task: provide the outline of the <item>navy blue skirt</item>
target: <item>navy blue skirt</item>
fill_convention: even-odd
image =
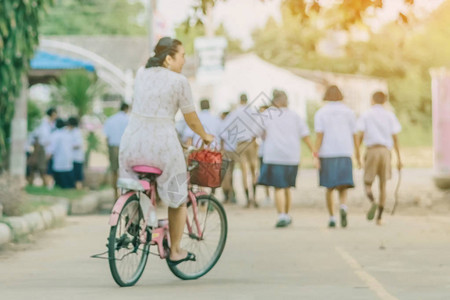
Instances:
[[[73,168],[74,178],[76,182],[80,181],[80,182],[84,180],[83,163],[74,162],[73,164]]]
[[[298,165],[287,165],[267,164],[263,163],[260,169],[260,175],[258,180],[258,184],[261,185],[271,186],[277,188],[282,188],[295,187],[298,170]]]
[[[55,179],[55,185],[59,187],[64,189],[69,188],[75,188],[75,180],[73,171],[61,172],[53,171],[54,181]]]
[[[352,161],[350,157],[338,157],[334,158],[320,158],[321,168],[319,172],[320,182],[320,186],[328,188],[345,187],[350,188],[354,187],[353,175],[352,168]]]
[[[47,163],[47,169],[46,174],[49,175],[53,175],[53,158],[50,158]]]

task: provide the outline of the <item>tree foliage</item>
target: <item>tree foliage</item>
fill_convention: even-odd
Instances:
[[[346,0],[336,1],[331,5],[325,1],[325,4],[321,3],[324,1],[316,0],[282,0],[282,6],[286,7],[290,11],[292,15],[297,16],[300,23],[304,22],[315,16],[324,12],[332,12],[331,18],[332,24],[331,25],[335,28],[349,29],[350,26],[359,23],[363,23],[364,15],[371,9],[383,8],[385,0]],[[208,6],[214,7],[219,1],[227,1],[225,0],[197,0],[192,7],[194,11],[189,18],[196,21],[200,20],[202,16],[206,15]],[[399,13],[398,18],[401,22],[407,23],[409,21],[407,16],[403,13]],[[413,5],[415,0],[397,0],[403,2],[407,5]],[[262,2],[268,2],[273,0],[259,0]]]
[[[80,118],[91,110],[94,98],[100,95],[103,89],[103,87],[98,81],[85,71],[80,70],[78,71],[71,71],[67,72],[60,78],[58,82],[54,83],[57,89],[56,95],[60,102],[69,104],[75,107]]]
[[[397,21],[387,24],[378,32],[367,31],[369,39],[363,40],[350,39],[343,47],[343,55],[332,57],[321,54],[317,47],[321,40],[334,29],[322,25],[325,21],[320,19],[327,15],[311,15],[302,22],[298,21],[299,16],[293,13],[291,8],[283,7],[282,21],[279,25],[273,20],[268,20],[266,26],[254,33],[254,50],[263,58],[280,66],[329,71],[344,73],[370,75],[387,79],[390,93],[390,100],[400,115],[404,124],[410,124],[429,128],[431,117],[431,94],[429,68],[450,65],[450,41],[448,37],[450,33],[450,1],[446,1],[425,20],[405,24]],[[339,9],[333,12],[340,13]]]
[[[47,7],[50,1],[48,0],[3,0],[0,4],[0,106],[0,113],[2,116],[5,111],[8,101],[12,101],[20,91],[21,77],[28,67],[29,61],[33,55],[35,47],[38,42],[38,34],[37,29],[41,19],[41,11]]]
[[[41,33],[47,35],[97,35],[101,34],[110,35],[145,35],[147,31],[145,21],[141,25],[138,21],[139,14],[145,14],[145,9],[143,3],[139,1],[117,0],[54,0],[56,4],[49,10],[47,19],[42,24],[40,28]]]
[[[52,1],[50,0],[2,0],[0,3],[0,117],[0,169],[6,157],[6,139],[9,134],[9,130],[14,106],[13,101],[18,94],[21,88],[21,78],[27,70],[35,48],[38,42],[38,27],[41,21],[43,12],[48,8]]]
[[[324,12],[329,12],[330,10],[333,12],[333,16],[331,25],[335,28],[347,29],[354,24],[364,23],[364,17],[369,10],[383,8],[385,0],[347,0],[337,1],[333,4],[321,4],[321,1],[317,0],[283,0],[283,5],[289,8],[289,9],[294,16],[299,16],[299,20],[302,22],[306,21],[311,17]],[[399,13],[398,19],[403,22],[408,22],[408,18],[405,14]],[[413,5],[415,0],[398,0],[403,2],[408,5]]]
[[[40,109],[36,103],[31,100],[27,100],[27,132],[31,132],[38,126],[40,121],[41,121],[42,115],[41,109]]]

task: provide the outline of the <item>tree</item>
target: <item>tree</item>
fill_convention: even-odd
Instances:
[[[194,52],[194,42],[195,38],[205,36],[205,29],[203,23],[198,22],[194,25],[189,24],[188,21],[185,21],[176,28],[175,29],[176,38],[182,42],[186,52],[188,55],[192,55]],[[232,38],[228,33],[222,23],[216,30],[215,33],[218,36],[224,36],[227,40],[228,43],[227,48],[227,52],[235,54],[243,52],[240,40]]]
[[[336,1],[331,5],[325,1],[325,5],[319,0],[283,0],[282,5],[288,8],[293,15],[298,17],[299,22],[307,21],[310,17],[325,11],[330,11],[335,15],[331,19],[333,22],[333,27],[337,27],[347,29],[354,24],[363,22],[364,16],[369,9],[383,8],[384,4],[384,0],[346,0]],[[227,0],[199,0],[192,6],[193,12],[191,15],[191,19],[198,20],[207,13],[208,6],[214,7],[217,2]],[[408,16],[400,12],[398,18],[403,22],[408,22]],[[415,0],[398,0],[403,2],[407,5],[413,5]],[[268,2],[273,0],[259,0],[262,2]]]
[[[29,62],[33,55],[35,47],[38,42],[38,27],[42,18],[42,14],[52,1],[50,0],[2,0],[0,4],[0,114],[2,117],[0,119],[0,171],[5,169],[6,165],[6,161],[7,145],[5,141],[8,135],[13,112],[13,104],[22,87],[22,79],[28,68]]]
[[[450,33],[450,1],[448,0],[426,18],[421,20],[411,20],[407,23],[397,21],[387,24],[378,32],[368,31],[368,40],[349,40],[343,48],[343,56],[331,57],[323,55],[314,48],[328,30],[334,30],[329,27],[317,26],[325,23],[321,18],[328,18],[324,11],[319,14],[309,16],[307,20],[300,22],[290,8],[282,11],[282,22],[279,24],[272,20],[267,21],[266,27],[254,33],[254,51],[263,58],[275,64],[289,68],[293,67],[353,74],[360,74],[381,77],[386,79],[389,87],[390,101],[399,114],[405,129],[417,134],[409,134],[416,139],[417,135],[422,131],[422,142],[431,143],[431,79],[429,73],[430,68],[450,65],[450,41],[448,37]]]
[[[47,35],[97,35],[101,34],[118,35],[145,35],[147,31],[145,23],[141,24],[138,21],[139,14],[145,14],[145,9],[141,1],[115,0],[55,0],[55,5],[49,10],[47,19],[41,24],[40,29],[41,33]]]
[[[95,77],[83,70],[67,71],[58,81],[53,83],[56,88],[56,95],[55,95],[60,103],[66,103],[76,108],[79,119],[91,111],[94,99],[104,91],[104,86]],[[90,130],[87,136],[87,147],[85,155],[85,166],[89,166],[90,153],[98,149],[99,147],[99,138]]]
[[[74,106],[77,110],[78,115],[80,118],[90,111],[92,106],[93,101],[96,96],[99,96],[103,89],[103,86],[85,71],[80,70],[78,71],[70,71],[61,76],[58,82],[54,83],[57,89],[57,95],[61,102],[68,103]]]

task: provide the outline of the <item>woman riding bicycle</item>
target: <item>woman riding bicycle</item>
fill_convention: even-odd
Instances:
[[[188,79],[180,74],[185,61],[185,50],[180,41],[167,37],[160,39],[154,50],[155,55],[149,59],[145,67],[141,67],[136,74],[134,100],[128,125],[121,140],[119,155],[120,177],[138,180],[137,174],[133,172],[132,167],[136,165],[146,165],[156,167],[162,170],[162,174],[157,178],[157,188],[159,196],[163,202],[169,206],[168,214],[171,245],[169,261],[175,264],[189,260],[195,260],[195,255],[180,248],[180,244],[186,220],[186,207],[185,203],[188,193],[187,173],[185,160],[175,127],[174,119],[175,113],[180,109],[188,126],[203,139],[205,144],[209,144],[214,140],[214,136],[206,133],[195,111]]]

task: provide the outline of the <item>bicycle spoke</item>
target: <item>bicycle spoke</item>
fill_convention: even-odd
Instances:
[[[227,229],[226,228],[226,217],[223,210],[220,205],[216,200],[210,198],[201,198],[196,202],[198,203],[197,210],[194,212],[192,205],[188,206],[188,218],[192,231],[190,235],[186,227],[182,236],[181,247],[196,255],[196,261],[183,262],[175,267],[171,267],[172,272],[177,276],[183,279],[194,279],[204,275],[214,266],[221,254],[225,245]],[[197,218],[198,222],[195,222],[195,217]]]
[[[139,239],[141,232],[145,229],[143,217],[140,211],[140,206],[136,198],[126,203],[121,212],[115,230],[111,232],[115,237],[110,237],[109,246],[110,266],[114,278],[119,285],[133,285],[139,278],[143,271],[148,254],[148,245],[141,244]]]

